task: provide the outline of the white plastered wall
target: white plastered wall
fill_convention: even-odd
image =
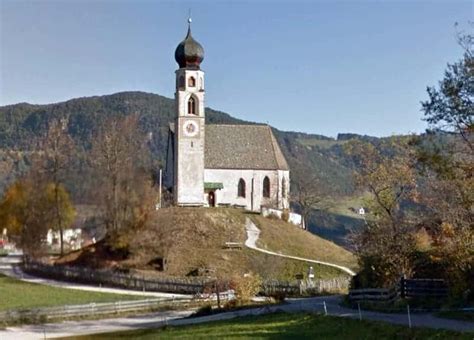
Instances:
[[[224,169],[205,169],[204,174],[204,182],[223,183],[223,189],[215,190],[215,201],[216,205],[225,204],[245,206],[245,210],[260,211],[261,206],[269,206],[282,209],[289,207],[288,200],[288,194],[286,198],[282,197],[282,179],[285,178],[287,188],[285,192],[289,193],[289,171],[275,170],[256,170]],[[263,180],[267,175],[270,181],[270,198],[263,197]],[[245,197],[238,197],[238,183],[241,178],[245,181],[246,193]],[[207,203],[207,197],[205,199]]]

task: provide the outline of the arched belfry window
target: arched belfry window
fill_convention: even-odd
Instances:
[[[270,181],[268,177],[266,176],[263,181],[263,197],[269,198],[270,196]]]
[[[188,101],[188,114],[192,114],[196,115],[197,114],[196,105],[196,99],[194,97],[190,97]]]
[[[191,76],[188,81],[188,86],[190,87],[194,87],[196,86],[196,82],[195,78]]]
[[[240,178],[239,182],[238,183],[238,197],[242,197],[245,198],[246,196],[246,187],[244,179]]]

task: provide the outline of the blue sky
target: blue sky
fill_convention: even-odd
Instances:
[[[123,91],[144,91],[174,97],[174,48],[185,37],[188,9],[192,9],[193,35],[204,47],[206,54],[202,67],[206,72],[206,105],[243,119],[268,123],[280,129],[316,133],[333,136],[341,131],[380,136],[423,131],[427,124],[421,120],[420,101],[426,99],[426,86],[436,84],[442,77],[448,62],[454,62],[462,56],[462,49],[456,44],[454,23],[459,21],[461,28],[469,29],[468,21],[473,19],[473,1],[440,0],[424,1],[178,1],[65,0],[44,1],[0,0],[0,105],[22,102],[37,103],[51,103],[77,97],[108,94]]]

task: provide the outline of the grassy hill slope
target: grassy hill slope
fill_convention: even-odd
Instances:
[[[318,260],[333,263],[355,269],[356,265],[356,259],[353,254],[330,241],[323,239],[286,222],[276,219],[272,219],[257,215],[252,217],[261,232],[257,245],[261,248],[282,253],[286,255],[290,255]]]
[[[127,244],[129,253],[125,256],[120,252],[104,251],[105,243],[100,243],[80,251],[71,253],[57,262],[102,267],[112,267],[137,271],[146,276],[195,276],[211,274],[223,277],[250,272],[258,273],[267,279],[293,280],[297,273],[306,273],[310,264],[301,261],[289,260],[268,255],[243,247],[246,239],[245,224],[246,213],[242,210],[222,208],[166,208],[155,212],[151,223],[142,229],[125,231],[119,236],[120,243]],[[354,267],[355,262],[349,253],[342,248],[284,222],[273,226],[277,232],[287,235],[288,243],[275,240],[276,234],[265,231],[262,235],[262,243],[279,248],[273,250],[288,254],[304,255],[310,258],[325,255],[324,260]],[[317,277],[326,278],[344,276],[343,272],[331,267],[314,265]],[[162,272],[154,270],[153,261],[161,257],[167,258],[168,264],[166,271]],[[242,250],[233,250],[225,249],[225,242],[240,242],[243,246]],[[258,223],[266,223],[263,217]],[[295,241],[290,239],[296,237]]]

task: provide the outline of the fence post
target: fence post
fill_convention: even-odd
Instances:
[[[327,302],[323,301],[324,310],[326,317],[327,315],[327,308],[326,303]]]
[[[412,328],[411,317],[410,312],[410,308],[408,304],[407,305],[408,320],[409,328]]]
[[[402,275],[400,279],[400,288],[399,286],[400,294],[401,298],[405,298],[405,275]]]
[[[362,318],[360,305],[360,302],[358,302],[357,305],[358,305],[359,319],[361,322]]]

